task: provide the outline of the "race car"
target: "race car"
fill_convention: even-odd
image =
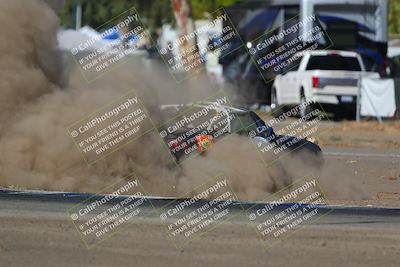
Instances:
[[[182,105],[164,105],[160,107],[162,113],[169,114],[170,117],[175,117],[162,125],[159,129],[166,144],[178,162],[189,156],[193,153],[199,153],[203,155],[217,142],[228,135],[235,134],[247,137],[252,142],[261,150],[269,152],[269,157],[277,159],[287,155],[290,157],[297,157],[302,160],[307,164],[318,168],[322,167],[323,161],[323,157],[321,149],[318,145],[306,139],[288,135],[276,134],[271,126],[263,121],[255,112],[243,108],[224,105],[214,102],[196,102]]]

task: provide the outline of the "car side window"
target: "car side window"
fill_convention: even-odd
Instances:
[[[256,129],[256,124],[252,117],[250,116],[249,112],[247,112],[243,114],[238,114],[236,115],[231,122],[231,131],[239,134],[240,135],[247,135],[248,131],[252,130],[253,128]],[[250,130],[248,129],[251,128]]]
[[[303,57],[301,56],[295,60],[288,65],[283,69],[283,74],[285,74],[291,71],[297,71],[299,69],[301,62],[301,61]]]

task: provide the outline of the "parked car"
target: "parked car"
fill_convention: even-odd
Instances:
[[[317,50],[298,53],[294,56],[295,60],[285,69],[284,73],[277,76],[273,84],[271,94],[271,108],[277,114],[284,110],[286,106],[296,106],[305,107],[300,109],[300,115],[304,116],[319,104],[327,112],[333,113],[338,116],[349,114],[355,114],[356,104],[359,87],[359,80],[361,76],[367,76],[375,78],[380,78],[379,73],[375,72],[367,72],[361,57],[356,52],[333,50]],[[314,104],[306,105],[310,102]]]

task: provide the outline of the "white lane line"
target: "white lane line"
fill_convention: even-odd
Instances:
[[[396,158],[400,158],[400,154],[384,154],[366,153],[357,153],[339,152],[324,152],[324,155],[331,156],[347,156],[366,157],[385,157]]]

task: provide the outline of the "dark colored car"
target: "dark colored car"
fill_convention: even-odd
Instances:
[[[270,155],[271,160],[277,159],[287,154],[294,158],[302,153],[301,159],[304,159],[303,153],[306,153],[307,157],[306,162],[311,165],[321,167],[323,162],[322,151],[318,145],[308,140],[292,136],[275,134],[274,129],[267,124],[254,112],[243,108],[221,105],[211,102],[197,102],[192,104],[182,105],[165,105],[161,107],[162,112],[169,113],[172,118],[174,113],[179,115],[165,124],[159,129],[160,133],[164,132],[163,137],[165,142],[178,162],[187,157],[192,153],[204,153],[214,143],[228,135],[235,134],[248,137],[254,143],[262,141],[263,145],[269,145],[272,149]],[[189,121],[193,114],[204,114],[199,118]],[[187,123],[178,124],[183,121]]]

